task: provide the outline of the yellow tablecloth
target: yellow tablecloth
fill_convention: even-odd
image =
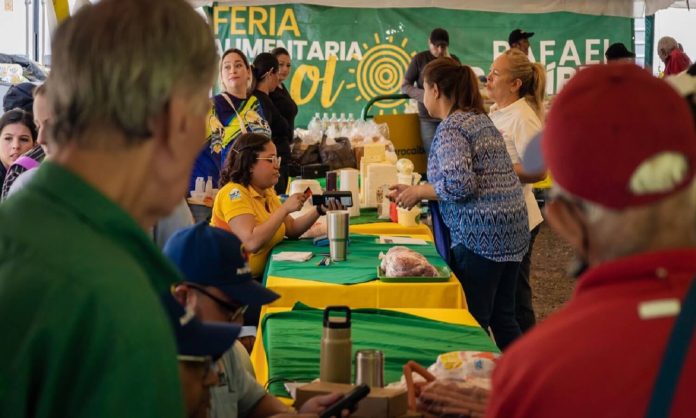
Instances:
[[[462,288],[457,278],[453,274],[448,282],[436,283],[385,283],[378,280],[352,285],[344,285],[330,284],[307,280],[284,278],[273,276],[267,277],[266,286],[282,296],[269,306],[273,307],[291,308],[296,302],[300,301],[308,305],[319,308],[334,304],[346,305],[352,308],[400,308],[404,307],[444,309],[466,309],[466,304]]]
[[[291,308],[298,301],[319,308],[334,304],[342,304],[354,308],[405,308],[466,309],[466,302],[462,287],[453,273],[449,281],[438,283],[385,283],[378,280],[352,285],[339,285],[307,280],[288,278],[269,275],[266,280],[266,286],[282,296],[272,303],[271,307]],[[361,228],[356,232],[351,225],[351,232],[390,235],[400,235],[432,241],[432,234],[427,226],[421,225],[410,230],[393,223],[378,223],[355,226],[373,228]]]
[[[409,227],[402,226],[397,223],[389,222],[380,222],[378,223],[351,225],[349,229],[351,233],[370,234],[375,235],[418,236],[422,236],[426,239],[432,241],[433,237],[431,230],[426,224],[418,224],[417,226]]]
[[[395,308],[394,311],[410,314],[425,318],[461,325],[478,326],[478,324],[468,311],[463,309],[431,309]],[[255,372],[257,380],[264,387],[268,379],[268,368],[265,350],[263,346],[263,340],[260,327],[259,327],[255,343],[251,355],[251,359]],[[276,308],[278,307],[264,307],[261,313],[262,318],[268,313],[274,313],[287,311],[291,309],[290,307]]]

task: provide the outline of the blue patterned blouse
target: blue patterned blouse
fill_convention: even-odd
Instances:
[[[529,238],[527,212],[520,181],[515,173],[502,136],[487,115],[457,111],[439,123],[428,160],[428,178],[438,197],[442,218],[450,230],[452,246],[462,244],[472,252],[496,262],[521,261],[527,250]]]

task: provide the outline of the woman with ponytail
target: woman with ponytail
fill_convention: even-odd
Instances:
[[[543,218],[532,190],[532,183],[543,180],[545,173],[525,173],[521,163],[521,157],[532,138],[541,130],[544,113],[543,103],[545,92],[545,69],[540,63],[531,63],[526,55],[517,49],[510,49],[498,57],[492,64],[486,87],[490,97],[495,102],[490,111],[490,117],[503,136],[516,173],[523,186],[529,221],[530,239],[529,248],[522,261],[517,282],[515,307],[517,320],[523,333],[535,325],[535,316],[532,304],[532,291],[530,283],[530,276],[532,248]]]
[[[491,328],[498,346],[503,350],[521,334],[515,318],[514,305],[515,287],[519,265],[526,251],[529,238],[527,214],[521,187],[501,135],[485,112],[477,78],[471,68],[448,58],[437,58],[424,68],[424,104],[431,116],[442,120],[436,131],[428,161],[427,175],[430,183],[416,186],[394,185],[390,196],[402,207],[410,208],[423,199],[438,201],[441,219],[449,230],[451,244],[450,265],[463,286],[469,310],[484,329]]]
[[[271,133],[270,127],[265,118],[265,111],[256,97],[250,94],[251,68],[245,55],[238,48],[225,51],[220,62],[220,80],[222,89],[221,93],[213,97],[207,120],[205,146],[196,160],[190,181],[190,190],[194,190],[196,177],[212,177],[214,187],[218,187],[221,168],[230,148],[240,135],[244,133],[257,133],[266,135],[270,137]]]
[[[288,163],[290,160],[290,143],[292,139],[293,133],[288,122],[280,111],[273,102],[269,95],[276,90],[280,83],[278,74],[279,70],[279,61],[270,53],[261,53],[254,60],[252,67],[253,81],[252,85],[254,97],[256,96],[264,110],[264,114],[271,128],[271,137],[276,147],[279,156],[282,157],[283,162],[280,168],[280,177],[275,187],[276,194],[286,194],[288,176]]]

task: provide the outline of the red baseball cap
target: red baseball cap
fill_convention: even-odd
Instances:
[[[696,129],[687,103],[664,81],[654,77],[646,71],[631,63],[615,63],[608,65],[596,65],[579,71],[567,84],[555,100],[548,115],[541,145],[544,159],[555,182],[571,194],[612,209],[622,209],[646,204],[660,200],[685,188],[692,180],[696,171]]]

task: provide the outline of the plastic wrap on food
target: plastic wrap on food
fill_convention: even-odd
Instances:
[[[390,277],[434,277],[438,275],[437,269],[427,261],[427,260],[422,254],[403,246],[394,246],[383,256],[381,263],[381,268],[384,272],[385,276]]]

